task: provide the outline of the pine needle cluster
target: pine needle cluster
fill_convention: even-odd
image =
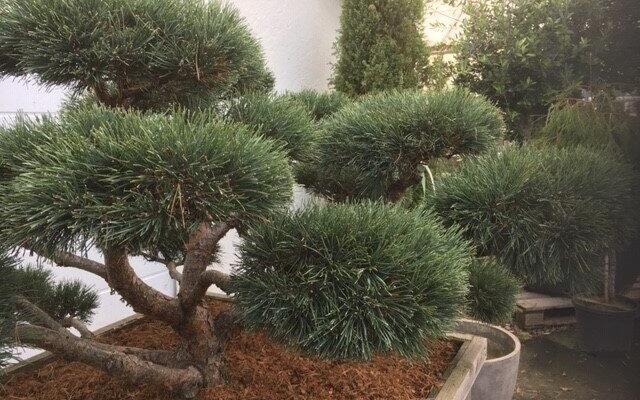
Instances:
[[[235,282],[235,302],[247,325],[253,328],[264,328],[273,336],[310,353],[332,358],[369,359],[374,352],[396,351],[406,355],[421,354],[427,345],[425,340],[443,336],[464,307],[467,290],[467,269],[472,260],[472,250],[455,229],[445,229],[433,214],[422,210],[408,211],[398,206],[390,206],[377,203],[316,205],[275,219],[269,224],[256,226],[250,230],[241,248],[242,261]]]
[[[458,172],[443,179],[435,192],[425,200],[443,219],[447,225],[457,224],[463,228],[467,237],[475,243],[481,255],[495,256],[530,288],[565,292],[590,291],[598,288],[602,256],[605,252],[618,249],[632,236],[637,216],[635,201],[637,194],[637,179],[628,165],[613,159],[607,155],[582,148],[567,149],[526,147],[522,148],[507,148],[500,152],[492,152],[462,164]]]

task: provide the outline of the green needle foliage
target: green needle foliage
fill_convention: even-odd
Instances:
[[[277,96],[269,94],[250,94],[233,101],[226,114],[226,118],[247,125],[260,135],[280,142],[293,160],[300,161],[306,161],[311,158],[317,137],[317,128],[304,106],[297,103],[285,96]]]
[[[234,216],[241,221],[263,220],[272,211],[285,205],[290,199],[292,178],[286,155],[278,145],[260,138],[242,126],[222,121],[214,121],[207,124],[193,124],[182,118],[119,111],[98,107],[66,112],[53,128],[50,123],[22,124],[0,131],[3,145],[0,150],[0,160],[15,177],[1,185],[0,210],[3,242],[8,246],[19,245],[25,241],[38,250],[50,251],[88,246],[95,242],[100,245],[125,245],[133,252],[144,249],[161,251],[168,255],[182,248],[188,236],[202,220],[224,221]]]
[[[249,328],[264,328],[273,336],[310,353],[333,358],[369,359],[374,352],[396,351],[405,355],[421,354],[425,349],[427,339],[442,337],[463,308],[467,292],[467,269],[472,260],[472,250],[456,230],[443,228],[439,220],[430,213],[422,211],[408,211],[398,206],[389,206],[376,203],[358,204],[331,204],[324,207],[316,206],[276,218],[269,224],[252,227],[241,247],[241,266],[233,278],[236,306]]]
[[[194,97],[203,96],[225,98],[249,91],[272,89],[273,78],[266,68],[259,44],[251,35],[240,15],[231,5],[221,5],[220,1],[176,0],[4,0],[0,5],[0,75],[26,76],[33,75],[44,85],[66,85],[79,90],[90,89],[102,103],[112,106],[164,109],[168,104],[192,101]]]
[[[459,225],[478,248],[481,256],[494,255],[531,289],[568,292],[587,291],[597,288],[603,253],[618,249],[631,237],[637,220],[635,201],[637,194],[637,179],[628,165],[615,160],[608,156],[582,148],[568,149],[546,148],[526,148],[509,148],[488,154],[462,164],[458,172],[443,179],[434,194],[426,199],[448,225]]]
[[[617,107],[615,101],[596,102],[579,102],[554,105],[549,112],[546,123],[537,135],[536,140],[542,143],[562,147],[569,147],[584,146],[599,151],[609,152],[612,157],[624,159],[634,165],[640,173],[640,118],[628,116],[625,112]]]
[[[15,324],[22,322],[38,322],[37,316],[31,314],[27,311],[16,306],[16,300],[19,296],[29,301],[58,321],[68,318],[73,318],[89,323],[98,304],[98,297],[96,292],[79,281],[70,281],[54,282],[51,271],[44,269],[40,266],[32,266],[20,267],[14,258],[3,253],[0,257],[0,302],[0,365],[10,359],[11,353],[10,349],[15,344],[12,335]]]
[[[335,91],[327,92],[319,92],[312,90],[304,90],[299,92],[286,94],[287,96],[305,107],[311,115],[314,121],[319,121],[335,113],[352,101],[348,96],[340,92]]]
[[[489,323],[498,324],[508,323],[511,319],[516,305],[516,297],[519,292],[520,287],[520,283],[511,273],[508,269],[494,259],[488,258],[477,258],[471,265],[469,271],[469,279],[468,312],[472,318]]]
[[[420,177],[419,166],[434,159],[459,154],[473,154],[486,150],[502,135],[504,127],[500,111],[484,98],[460,89],[454,89],[439,92],[393,91],[367,96],[360,101],[346,106],[324,122],[322,126],[324,133],[320,141],[318,158],[315,169],[316,175],[303,182],[319,193],[340,200],[355,198],[397,200],[407,188],[419,182]]]
[[[428,56],[428,49],[423,38],[423,25],[425,6],[424,0],[344,0],[342,4],[341,25],[336,46],[337,62],[334,68],[333,84],[336,90],[352,96],[373,92],[397,88],[422,88],[427,80]]]

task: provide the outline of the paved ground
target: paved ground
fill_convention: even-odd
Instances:
[[[523,340],[523,349],[521,357],[518,385],[514,400],[640,400],[640,338],[629,353],[618,356],[596,356],[576,350],[573,328]]]

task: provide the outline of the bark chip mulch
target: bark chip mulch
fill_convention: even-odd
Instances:
[[[305,399],[362,400],[413,400],[426,399],[431,389],[442,385],[442,375],[457,352],[459,344],[445,341],[432,344],[428,360],[409,360],[393,354],[380,355],[368,362],[328,361],[302,355],[272,341],[261,332],[242,332],[230,340],[226,352],[226,357],[229,368],[229,384],[201,391],[198,400],[301,400]],[[15,400],[169,400],[170,396],[151,386],[133,386],[124,384],[116,378],[111,378],[97,369],[78,363],[70,363],[60,359],[54,360],[36,369],[7,376],[0,383],[0,399]],[[170,349],[177,344],[177,337],[165,324],[155,321],[144,319],[138,323],[107,334],[99,338],[102,342],[155,349]],[[227,303],[215,301],[210,306],[217,311],[228,307]]]

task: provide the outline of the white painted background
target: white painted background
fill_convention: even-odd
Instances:
[[[246,20],[254,35],[261,41],[268,64],[276,79],[276,91],[295,91],[306,88],[327,89],[330,75],[333,49],[332,48],[339,22],[340,0],[232,0]],[[66,91],[63,87],[44,88],[31,81],[4,78],[0,80],[0,125],[10,125],[19,113],[31,116],[56,113],[65,97]],[[91,328],[96,329],[132,314],[131,310],[120,300],[119,296],[111,294],[105,282],[92,274],[68,268],[53,268],[56,279],[80,279],[95,288],[100,293],[100,307],[97,311]],[[149,284],[167,294],[175,294],[175,285],[163,266],[146,262],[142,259],[134,259],[132,263],[140,277]],[[238,237],[232,231],[223,244],[220,269],[228,271],[235,260],[234,243]],[[295,206],[299,206],[306,196],[296,187]],[[18,355],[22,358],[34,355],[36,351],[17,349]],[[97,260],[102,261],[98,252],[90,255]],[[31,258],[25,256],[25,262],[34,262]]]

